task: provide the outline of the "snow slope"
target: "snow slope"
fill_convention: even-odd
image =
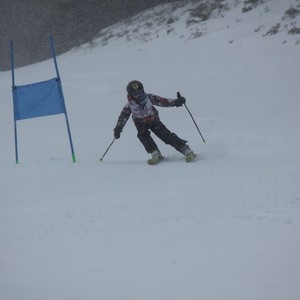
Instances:
[[[145,43],[137,39],[127,43],[125,35],[101,47],[101,37],[92,48],[87,45],[58,57],[61,76],[77,160],[72,164],[64,118],[60,115],[18,122],[20,165],[14,163],[13,113],[9,71],[0,74],[0,300],[117,300],[172,300],[298,300],[300,296],[300,237],[300,117],[299,47],[296,36],[290,35],[282,29],[277,35],[262,35],[280,19],[292,3],[296,7],[299,1],[270,0],[247,13],[241,13],[242,3],[235,1],[225,14],[198,25],[207,27],[206,33],[198,39],[190,39],[191,28],[186,28],[184,16],[189,6],[181,7],[182,17],[172,24],[174,34],[162,34],[162,26],[155,27],[156,37]],[[156,140],[167,160],[156,167],[145,164],[148,156],[136,138],[136,131],[130,119],[120,139],[114,143],[101,164],[98,160],[112,140],[112,130],[126,99],[125,86],[132,79],[141,79],[147,91],[168,97],[175,97],[178,90],[183,94],[207,142],[203,143],[187,111],[183,108],[159,108],[161,119],[169,128],[188,141],[192,149],[200,155],[195,163],[186,164],[180,153]],[[16,70],[16,84],[24,84],[54,77],[54,63],[50,60]]]

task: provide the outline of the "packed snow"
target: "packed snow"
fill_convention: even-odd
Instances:
[[[72,162],[64,116],[60,115],[17,121],[20,164],[15,164],[11,72],[0,72],[0,300],[198,300],[300,300],[300,294],[300,99],[300,58],[297,37],[282,31],[275,35],[265,35],[256,28],[268,28],[282,17],[291,4],[300,2],[272,0],[247,13],[241,13],[241,6],[236,6],[219,17],[207,21],[207,33],[193,40],[188,36],[183,18],[176,21],[172,35],[162,34],[145,43],[138,40],[114,39],[103,48],[97,40],[94,47],[86,45],[57,57],[77,160]],[[205,145],[185,107],[159,108],[161,119],[168,128],[185,140],[198,155],[196,162],[186,163],[179,152],[154,137],[166,160],[155,166],[147,166],[148,155],[138,140],[133,122],[129,120],[119,140],[115,141],[101,163],[99,159],[113,140],[113,129],[126,99],[126,84],[133,79],[142,80],[146,91],[174,99],[178,90],[183,95],[206,141]],[[16,69],[16,84],[32,83],[56,77],[53,60]]]

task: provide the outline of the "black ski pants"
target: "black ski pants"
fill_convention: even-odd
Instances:
[[[137,136],[145,148],[148,153],[152,153],[154,151],[158,148],[151,136],[151,131],[159,138],[165,143],[170,145],[176,149],[177,151],[181,152],[187,142],[187,141],[180,139],[176,134],[171,132],[160,120],[157,120],[147,123],[140,122],[135,120],[134,122],[138,132]]]

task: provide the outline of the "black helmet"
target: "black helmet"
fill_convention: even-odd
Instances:
[[[144,94],[144,89],[143,85],[140,81],[134,80],[129,82],[126,89],[128,94],[135,98],[139,96],[140,94]]]

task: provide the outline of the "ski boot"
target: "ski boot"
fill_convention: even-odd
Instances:
[[[188,149],[190,150],[185,154],[185,160],[186,162],[190,162],[194,161],[195,157],[196,159],[197,154],[195,154],[192,150]]]
[[[181,151],[181,153],[185,156],[185,160],[186,162],[190,162],[194,161],[195,157],[196,159],[197,154],[194,153],[189,147],[190,146],[185,145]]]
[[[148,159],[147,162],[150,165],[155,165],[157,164],[164,158],[158,149],[156,150],[153,152],[152,152],[151,156],[152,154],[152,158]]]

